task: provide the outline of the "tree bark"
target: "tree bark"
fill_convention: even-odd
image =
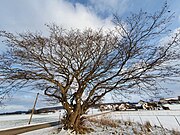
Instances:
[[[77,111],[72,113],[69,115],[68,113],[67,116],[68,116],[65,122],[66,122],[65,128],[66,126],[66,128],[76,132],[76,133],[80,133],[80,122],[81,124],[80,117],[81,117],[80,112]]]
[[[83,129],[82,121],[81,120],[81,116],[86,112],[84,112],[82,107],[80,103],[77,103],[74,108],[73,107],[71,111],[67,111],[67,114],[66,114],[64,122],[65,122],[64,125],[65,123],[65,128],[68,129],[75,131],[77,133],[82,133]]]

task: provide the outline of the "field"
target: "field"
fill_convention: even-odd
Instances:
[[[20,126],[27,125],[29,121],[30,115],[24,114],[21,115],[12,115],[0,116],[0,129],[10,128]],[[32,119],[31,124],[39,123],[48,122],[57,121],[59,118],[61,114],[62,113],[56,112],[58,113],[45,114],[33,115]]]
[[[143,124],[148,121],[152,124],[150,125],[154,125],[158,126],[172,130],[172,129],[179,130],[180,132],[180,111],[176,110],[162,110],[156,111],[157,110],[153,111],[124,111],[118,112],[120,111],[110,113],[105,116],[109,118],[118,120],[119,119],[127,121],[138,122],[142,124]]]
[[[95,129],[95,132],[94,132],[89,135],[106,135],[119,134],[130,135],[128,134],[135,135],[132,130],[135,129],[138,133],[136,135],[143,132],[144,134],[151,135],[165,135],[163,134],[170,135],[179,135],[180,133],[180,132],[176,132],[180,131],[180,126],[178,122],[179,122],[180,118],[180,110],[170,110],[166,111],[162,110],[154,111],[127,111],[107,112],[102,112],[106,114],[101,113],[96,110],[90,110],[89,115],[96,119],[100,122],[103,119],[110,120],[109,122],[111,123],[111,120],[116,120],[127,121],[131,121],[131,124],[128,126],[121,122],[121,127],[111,128],[112,127],[103,126],[99,126],[101,127],[92,124],[93,129]],[[35,131],[25,133],[22,135],[32,135],[37,134],[50,135],[55,134],[62,135],[75,135],[68,131],[62,130],[59,134],[57,131],[57,127],[53,127],[51,128],[43,129]],[[142,125],[146,125],[146,121],[150,121],[151,125],[156,127],[158,128],[150,128],[152,129],[150,133],[142,131],[142,128],[139,127],[137,123],[139,123]],[[98,114],[103,114],[101,115],[96,115]],[[172,132],[172,131],[176,131],[175,132]],[[105,122],[108,123],[108,121]],[[173,130],[171,131],[170,131],[168,130]]]
[[[128,121],[137,122],[143,125],[144,124],[148,121],[152,124],[150,125],[155,125],[164,129],[168,129],[171,130],[173,129],[177,131],[180,131],[180,105],[172,105],[174,106],[170,106],[171,110],[149,110],[129,111],[119,111],[111,112],[104,114],[96,116],[93,117],[97,117],[95,118],[101,117],[109,119],[118,120]],[[29,121],[30,115],[8,115],[6,116],[0,116],[0,129],[10,128],[20,126],[27,125],[28,121]],[[59,112],[49,114],[33,115],[33,118],[31,124],[39,123],[57,121],[61,116],[62,118],[63,111]],[[93,116],[95,114],[102,114],[96,109],[91,109],[88,113],[89,116]],[[43,129],[39,131],[45,131],[47,130]],[[37,131],[33,131],[36,132],[38,135]],[[32,133],[28,133],[26,134],[30,134]]]

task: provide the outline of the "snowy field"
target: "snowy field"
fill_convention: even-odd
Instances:
[[[14,127],[26,125],[28,125],[29,120],[30,116],[30,114],[23,114],[21,115],[10,115],[0,116],[0,129],[2,129]],[[42,123],[46,122],[50,122],[59,120],[59,116],[60,118],[62,114],[59,112],[55,112],[57,113],[45,114],[34,114],[32,118],[31,124]]]
[[[170,110],[148,110],[130,111],[118,111],[110,113],[105,115],[105,117],[110,117],[108,118],[119,120],[117,119],[126,120],[130,120],[134,122],[138,122],[142,124],[143,124],[147,121],[148,121],[153,125],[161,126],[164,128],[170,129],[170,130],[174,129],[180,131],[180,104],[166,104],[168,105],[163,105],[170,108]],[[89,114],[98,113],[98,111],[96,110],[91,110],[90,109]]]
[[[147,121],[148,121],[152,124],[150,125],[155,125],[161,127],[162,127],[165,129],[180,131],[180,105],[167,105],[169,106],[171,110],[153,110],[129,111],[118,111],[112,112],[98,116],[96,117],[102,117],[110,119],[127,121],[138,122],[143,125]],[[2,129],[20,126],[27,125],[30,117],[30,113],[29,115],[12,115],[0,116],[0,129]],[[34,115],[33,116],[31,124],[39,123],[56,121],[59,120],[60,117],[62,117],[63,111],[54,113],[50,114],[46,114]],[[54,129],[54,127],[51,128],[38,130],[39,131],[33,131],[29,133],[24,133],[27,134],[27,135],[32,133],[33,134],[35,133],[39,134],[38,132],[45,132],[48,130],[48,131]],[[97,109],[91,109],[88,113],[88,115],[90,115],[100,113]]]
[[[138,122],[142,124],[143,124],[148,121],[152,124],[151,125],[161,126],[170,130],[174,129],[180,131],[180,109],[179,111],[177,110],[160,110],[158,111],[129,111],[113,112],[105,115],[105,117],[106,117],[117,120],[120,119],[126,121],[130,120],[130,121],[134,122]]]
[[[180,133],[180,132],[176,133],[175,133],[169,130],[180,131],[180,125],[178,125],[178,121],[180,121],[180,110],[169,110],[147,111],[143,110],[141,111],[120,111],[112,112],[97,116],[95,118],[100,119],[102,118],[114,120],[128,121],[132,121],[133,124],[126,126],[122,123],[120,125],[121,127],[114,128],[103,126],[100,127],[95,125],[91,124],[95,132],[90,133],[87,135],[108,135],[119,134],[130,135],[134,135],[134,133],[133,129],[136,129],[138,133],[135,135],[142,133],[142,129],[141,126],[137,126],[139,125],[138,123],[142,124],[140,125],[145,125],[146,121],[149,121],[153,127],[151,128],[151,132],[145,132],[144,135],[165,135],[163,134],[170,135],[179,135]],[[38,134],[47,135],[51,135],[55,134],[60,135],[75,135],[69,131],[61,130],[59,133],[57,130],[58,127],[52,127],[50,128],[42,129],[35,131],[24,133],[21,135],[40,135]],[[96,110],[89,110],[89,115],[100,113],[102,113]],[[161,129],[161,125],[162,123],[162,127]]]

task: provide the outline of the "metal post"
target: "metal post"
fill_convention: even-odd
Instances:
[[[180,124],[177,118],[176,117],[175,115],[174,117],[175,119],[179,126],[180,126]]]
[[[139,116],[140,111],[138,111],[138,115],[140,119],[142,126],[141,126],[143,131],[145,132],[146,135],[146,131],[143,127],[143,121],[140,115]]]
[[[143,123],[142,119],[139,114],[138,112],[138,115],[140,119],[142,126],[143,124]]]
[[[32,119],[32,117],[34,113],[35,108],[37,101],[39,93],[37,93],[36,97],[32,110],[30,118],[28,124],[30,124]]]
[[[157,115],[155,115],[155,116],[159,123],[162,129],[163,134],[166,135],[165,133],[165,129],[161,123]]]

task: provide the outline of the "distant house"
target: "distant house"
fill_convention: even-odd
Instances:
[[[180,104],[180,96],[179,96],[175,98],[164,98],[160,99],[160,103],[165,104],[171,104],[175,103],[176,104]]]

